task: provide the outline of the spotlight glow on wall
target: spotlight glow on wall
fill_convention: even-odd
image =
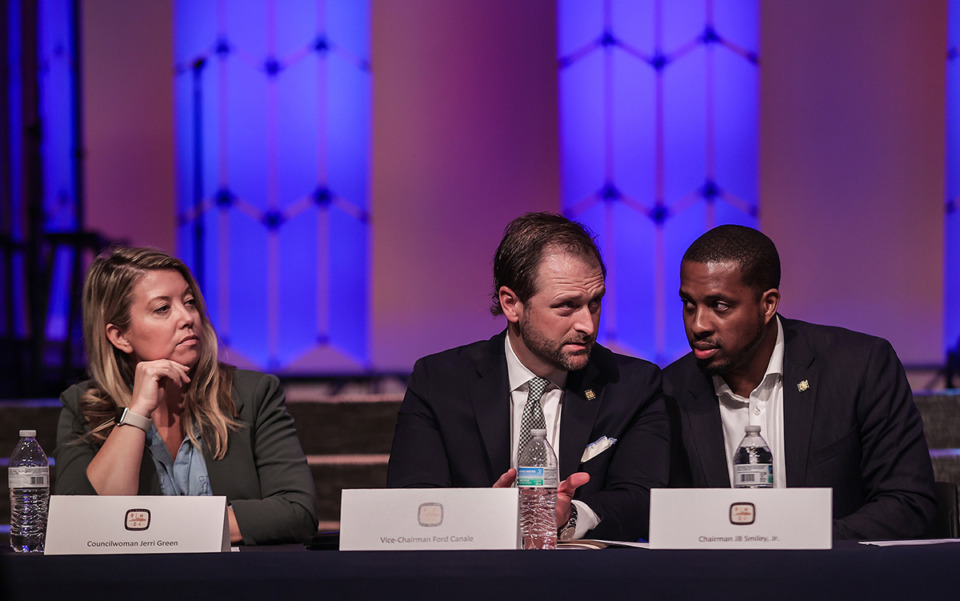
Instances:
[[[303,0],[248,2],[242,5],[214,0],[187,0],[176,3],[176,27],[179,231],[180,253],[196,271],[231,362],[260,369],[306,374],[355,372],[368,367],[369,293],[369,205],[368,174],[371,109],[371,75],[369,61],[369,7],[367,1]]]
[[[758,138],[759,70],[758,66],[759,4],[737,0],[706,0],[695,2],[612,0],[560,0],[558,22],[563,190],[564,212],[595,230],[608,268],[607,293],[601,325],[601,340],[614,348],[664,364],[688,351],[678,297],[680,257],[692,240],[711,227],[728,222],[756,226],[758,213]]]

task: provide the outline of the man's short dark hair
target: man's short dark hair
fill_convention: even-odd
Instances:
[[[758,230],[744,226],[731,224],[718,226],[710,230],[694,241],[685,253],[682,260],[699,263],[716,262],[733,262],[740,266],[743,284],[760,292],[780,287],[781,268],[779,254],[773,241]]]
[[[524,214],[507,225],[494,259],[494,286],[491,313],[498,316],[503,313],[499,299],[499,289],[505,285],[513,291],[521,302],[526,302],[536,291],[536,275],[546,249],[557,248],[589,261],[598,263],[605,277],[606,270],[593,234],[584,226],[556,213],[537,212]]]

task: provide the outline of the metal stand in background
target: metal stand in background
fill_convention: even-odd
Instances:
[[[0,339],[0,361],[9,368],[8,376],[0,379],[0,398],[23,398],[57,396],[68,384],[79,379],[85,368],[82,332],[81,297],[84,276],[88,263],[111,243],[94,232],[72,232],[41,235],[27,243],[16,244],[5,237],[0,238],[3,278],[3,330]],[[52,310],[51,299],[56,296],[64,297],[65,306],[62,317],[65,324],[62,337],[50,335],[48,324]],[[58,268],[67,271],[59,280],[66,288],[57,289],[56,272]]]
[[[960,378],[960,340],[958,340],[957,346],[951,350],[948,350],[945,371],[945,387],[949,389],[957,388],[960,384],[960,380],[955,380],[955,378]]]

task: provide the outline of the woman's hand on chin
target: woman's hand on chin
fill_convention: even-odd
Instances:
[[[138,363],[135,370],[134,385],[129,410],[134,413],[147,417],[152,417],[152,415],[164,398],[164,388],[169,382],[182,390],[190,383],[189,366],[167,359],[160,359],[151,361],[142,361]]]

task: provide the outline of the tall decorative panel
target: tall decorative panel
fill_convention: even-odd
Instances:
[[[723,223],[758,224],[758,188],[759,2],[737,0],[595,0],[559,0],[558,24],[564,212],[596,231],[609,272],[600,336],[611,347],[664,364],[689,350],[683,330],[681,307],[678,295],[680,258],[690,242],[709,228]]]
[[[945,304],[944,311],[946,343],[960,354],[960,0],[949,0],[949,17],[947,67],[947,169],[945,216],[946,229],[945,236],[946,255],[945,260]]]
[[[4,197],[4,234],[16,245],[26,245],[29,239],[76,232],[81,226],[81,206],[78,200],[77,137],[77,117],[75,67],[75,40],[73,3],[68,0],[42,0],[34,4],[15,1],[5,5],[7,28],[7,64],[5,121],[9,135],[2,143],[8,145]],[[67,320],[71,299],[70,282],[74,253],[69,244],[60,244],[55,238],[50,246],[39,251],[44,255],[37,266],[42,275],[28,276],[23,257],[15,253],[12,282],[21,292],[4,296],[15,303],[13,327],[16,334],[26,335],[27,322],[43,327],[45,338],[61,342],[68,339]],[[25,307],[26,280],[43,278],[44,305]],[[35,73],[23,73],[24,55],[34,53],[36,58]],[[25,78],[35,78],[35,90],[25,90]],[[25,317],[32,311],[42,311],[43,315]],[[24,46],[35,42],[35,51]]]
[[[2,6],[4,33],[0,37],[6,46],[1,51],[5,62],[2,73],[3,97],[0,101],[0,129],[0,154],[2,161],[0,168],[0,237],[3,256],[0,262],[0,275],[3,289],[0,295],[0,338],[6,347],[9,340],[24,340],[28,338],[27,300],[25,258],[18,250],[26,241],[30,227],[27,222],[24,144],[20,133],[24,131],[23,46],[30,41],[23,39],[21,2],[15,1]]]
[[[69,234],[82,228],[82,204],[78,201],[79,175],[78,165],[77,129],[80,125],[79,106],[76,102],[75,51],[75,4],[69,0],[44,0],[38,4],[38,73],[40,121],[42,125],[41,157],[43,178],[42,191],[42,231],[47,234]],[[76,332],[69,332],[69,316],[77,287],[73,279],[79,276],[78,246],[67,239],[60,244],[54,236],[48,267],[50,271],[48,303],[46,321],[46,340],[68,341],[73,333],[79,339],[79,321],[75,324]]]
[[[219,0],[180,0],[175,8],[179,238],[180,253],[197,272],[216,326],[232,362],[268,370],[304,374],[352,372],[368,368],[369,287],[369,206],[368,173],[371,101],[371,75],[369,61],[369,8],[367,0],[253,0],[238,2]]]
[[[3,72],[0,81],[3,99],[0,111],[0,269],[0,354],[11,376],[0,384],[0,394],[36,395],[62,389],[62,379],[73,377],[82,360],[79,309],[79,289],[82,276],[83,253],[87,238],[80,231],[83,224],[78,144],[79,136],[75,3],[70,0],[9,1],[0,5]]]

